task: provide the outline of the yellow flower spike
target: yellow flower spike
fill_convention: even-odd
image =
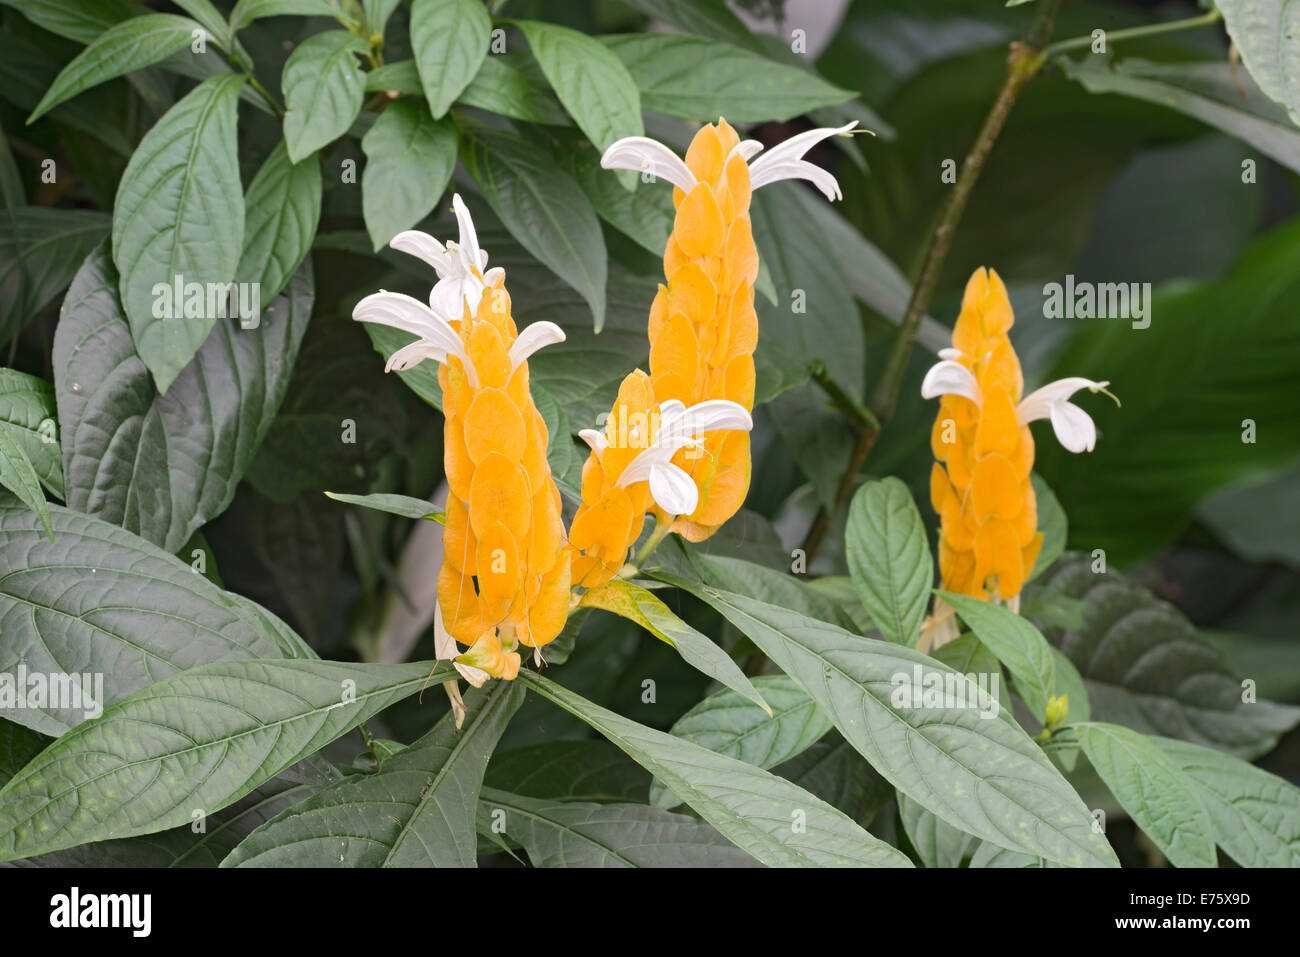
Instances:
[[[683,161],[664,145],[642,136],[616,141],[601,157],[606,169],[628,169],[666,179],[674,186],[675,225],[664,250],[665,287],[661,287],[649,313],[650,373],[656,399],[692,406],[712,400],[727,399],[747,411],[753,407],[755,383],[753,353],[758,340],[753,288],[759,269],[749,212],[752,190],[782,179],[808,179],[830,199],[840,198],[834,177],[801,158],[813,145],[830,136],[849,132],[855,125],[805,132],[773,148],[751,164],[750,159],[764,149],[760,143],[742,139],[723,118],[716,125],[704,125],[694,136]],[[695,506],[687,515],[656,508],[657,519],[664,523],[676,515],[671,529],[696,542],[708,537],[740,508],[749,489],[750,469],[748,436],[714,432],[673,460],[695,483]]]
[[[1013,605],[1036,562],[1043,539],[1037,528],[1036,500],[1030,479],[1035,445],[1027,424],[1048,417],[1059,440],[1071,452],[1093,449],[1096,439],[1095,425],[1087,413],[1067,401],[1077,390],[1103,391],[1106,384],[1080,378],[1063,379],[1022,398],[1023,380],[1019,362],[1008,336],[1014,318],[1005,286],[996,271],[980,268],[968,280],[953,333],[953,348],[941,350],[939,362],[928,371],[921,389],[924,398],[942,397],[930,442],[936,461],[931,474],[931,501],[941,520],[938,557],[943,589],[987,600],[994,596]],[[947,626],[947,609],[936,601],[932,630],[922,638],[931,647],[955,636],[955,629]]]
[[[560,498],[546,458],[548,433],[528,389],[527,359],[538,348],[565,338],[554,323],[540,322],[518,331],[501,268],[484,271],[488,255],[479,248],[468,212],[458,196],[452,200],[460,222],[461,242],[444,245],[426,234],[409,231],[394,238],[393,247],[424,258],[440,276],[427,305],[405,295],[383,292],[364,298],[353,312],[354,319],[386,324],[418,335],[417,341],[393,354],[388,368],[402,370],[429,358],[439,361],[445,423],[444,462],[449,489],[443,563],[438,579],[439,658],[454,658],[461,675],[478,684],[488,677],[514,679],[520,666],[519,642],[535,647],[551,642],[562,630],[567,613],[571,555],[563,546]],[[470,647],[458,656],[456,642]]]

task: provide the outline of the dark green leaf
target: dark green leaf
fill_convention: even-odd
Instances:
[[[244,249],[236,272],[236,282],[259,282],[261,298],[266,301],[278,295],[307,256],[319,222],[322,192],[320,166],[313,155],[296,165],[290,161],[285,143],[281,141],[260,168],[249,187],[245,197]]]
[[[906,485],[896,478],[890,477],[862,485],[853,497],[846,532],[846,546],[849,569],[864,606],[885,639],[909,647],[915,646],[929,601],[934,571],[924,523]]]
[[[362,178],[363,209],[366,225],[375,250],[383,248],[396,234],[420,221],[436,206],[451,177],[457,150],[457,132],[449,119],[435,121],[424,102],[405,96],[389,106],[365,135],[361,143],[367,159]]]
[[[355,120],[363,105],[365,78],[355,55],[367,52],[368,46],[362,39],[344,30],[330,30],[312,36],[297,46],[285,63],[282,81],[286,107],[284,122],[285,139],[290,160],[297,164],[345,133]]]
[[[478,0],[415,0],[411,7],[410,22],[410,40],[427,104],[434,119],[441,119],[473,79],[487,56],[492,26],[486,7]]]

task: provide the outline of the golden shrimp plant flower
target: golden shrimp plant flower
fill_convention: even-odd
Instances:
[[[1053,382],[1022,398],[1023,380],[1020,363],[1008,336],[1014,317],[1004,284],[996,271],[979,268],[967,281],[950,348],[940,351],[940,360],[926,373],[921,390],[924,398],[942,397],[930,440],[936,461],[931,472],[931,502],[940,516],[939,565],[944,590],[986,599],[993,595],[1014,603],[1039,554],[1043,535],[1038,531],[1036,500],[1030,478],[1036,447],[1028,423],[1048,417],[1060,443],[1071,452],[1091,451],[1096,441],[1096,427],[1088,414],[1067,400],[1082,388],[1103,392],[1108,383],[1073,377]]]
[[[707,400],[688,407],[676,399],[656,404],[650,376],[638,369],[624,379],[617,399],[605,423],[604,431],[588,429],[579,433],[592,449],[582,475],[582,500],[569,531],[569,544],[574,553],[572,575],[573,585],[594,588],[618,574],[631,547],[640,535],[646,511],[652,506],[668,517],[693,513],[698,504],[699,491],[692,476],[673,460],[680,453],[701,455],[706,435],[735,430],[748,433],[753,421],[747,409],[730,400]]]
[[[458,196],[454,200],[461,228],[461,244],[443,246],[424,234],[404,232],[391,245],[419,256],[433,265],[440,278],[427,305],[412,297],[383,291],[366,297],[354,308],[353,319],[396,327],[420,337],[390,357],[388,368],[405,369],[429,358],[438,361],[445,419],[444,466],[448,487],[443,563],[438,580],[438,615],[445,633],[470,649],[456,659],[463,676],[478,684],[487,676],[514,679],[520,664],[518,644],[538,648],[557,637],[567,616],[570,588],[570,555],[565,547],[560,497],[546,457],[548,430],[530,395],[528,357],[540,347],[565,338],[554,323],[536,322],[519,332],[513,319],[503,270],[481,271],[487,257],[478,248],[469,214]]]
[[[675,221],[663,258],[666,285],[661,285],[649,313],[650,377],[654,395],[660,402],[677,402],[685,409],[709,400],[728,400],[748,411],[753,407],[755,383],[754,351],[759,337],[753,292],[759,264],[749,212],[752,190],[783,179],[808,179],[832,201],[841,197],[833,175],[803,159],[809,149],[829,136],[850,132],[855,122],[836,129],[817,129],[792,137],[751,164],[750,160],[765,148],[755,140],[743,140],[724,119],[698,130],[683,160],[664,144],[645,137],[629,137],[613,143],[601,157],[604,169],[630,169],[670,182],[674,187]],[[751,462],[748,430],[706,434],[703,442],[678,452],[675,463],[696,486],[695,507],[673,519],[672,529],[693,542],[707,538],[740,508],[749,489]],[[661,506],[656,509],[658,521],[668,522],[672,513]]]

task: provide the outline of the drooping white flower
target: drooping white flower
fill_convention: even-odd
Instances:
[[[799,134],[777,145],[756,161],[750,164],[751,185],[753,189],[785,179],[803,179],[813,183],[830,201],[840,199],[841,195],[837,180],[829,173],[802,158],[816,144],[832,136],[846,134],[856,127],[857,122],[853,121],[839,128],[819,128]],[[602,168],[631,170],[664,179],[688,193],[696,184],[696,179],[684,161],[664,144],[643,135],[616,140],[602,155]],[[765,148],[756,140],[743,140],[732,149],[732,154],[740,154],[747,162]]]
[[[1108,381],[1097,382],[1081,377],[1068,377],[1045,385],[1024,398],[1017,408],[1017,419],[1023,424],[1048,417],[1058,440],[1069,452],[1077,453],[1094,450],[1097,436],[1095,424],[1087,412],[1067,400],[1083,387],[1092,392],[1105,392]]]
[[[433,616],[434,626],[435,660],[451,660],[456,671],[474,687],[481,687],[491,676],[481,669],[455,660],[461,653],[453,636],[446,629],[440,607],[435,603]]]
[[[743,406],[728,400],[708,400],[689,407],[677,400],[669,400],[659,405],[660,424],[654,443],[637,454],[622,472],[616,484],[624,487],[640,481],[648,481],[652,498],[669,515],[682,515],[694,512],[698,504],[698,487],[686,471],[670,461],[681,448],[703,444],[703,433],[721,430],[751,431],[753,419]],[[599,453],[607,443],[606,437],[594,430],[583,430],[582,437]]]
[[[1067,400],[1080,389],[1106,393],[1107,381],[1098,382],[1080,377],[1068,377],[1047,384],[1022,399],[1016,410],[1019,423],[1023,425],[1044,418],[1049,419],[1058,440],[1064,448],[1073,453],[1094,450],[1097,436],[1095,424],[1087,412]],[[960,395],[981,406],[983,399],[977,380],[969,368],[961,361],[962,353],[956,349],[948,348],[940,351],[940,360],[927,371],[921,386],[922,397],[928,399],[946,395]]]
[[[459,319],[462,313],[462,302],[468,306],[471,315],[475,315],[485,287],[493,284],[499,269],[487,270],[488,254],[480,248],[472,218],[459,194],[455,194],[452,201],[459,228],[459,242],[449,241],[444,245],[429,234],[416,230],[403,231],[390,240],[390,247],[418,257],[433,267],[439,278],[430,293],[429,304],[436,312]]]

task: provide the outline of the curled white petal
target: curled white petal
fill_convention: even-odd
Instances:
[[[922,397],[928,399],[949,394],[960,395],[979,403],[980,392],[978,384],[972,372],[960,363],[951,359],[944,359],[930,368],[924,378],[921,389]]]
[[[753,426],[752,419],[748,411],[738,404],[729,400],[707,400],[687,408],[666,410],[667,402],[661,405],[661,423],[657,444],[671,449],[674,453],[700,433],[719,430],[732,430],[751,431]]]
[[[451,267],[450,258],[444,245],[431,235],[417,230],[407,230],[397,234],[389,243],[390,247],[417,257],[431,266],[441,275]]]
[[[520,332],[508,352],[512,370],[538,350],[544,346],[565,341],[565,333],[557,324],[547,321],[539,321],[533,323]]]
[[[852,121],[839,128],[820,128],[799,134],[772,148],[750,166],[751,188],[757,189],[770,183],[786,179],[804,179],[813,183],[828,199],[833,201],[842,198],[838,184],[830,173],[804,160],[803,156],[816,144],[831,136],[846,133],[856,127],[858,121]]]
[[[757,140],[750,139],[741,141],[732,149],[731,154],[740,154],[747,162],[764,149],[764,144]]]
[[[939,350],[937,354],[940,359],[951,360],[958,360],[964,355],[959,349],[948,347]]]
[[[385,365],[385,372],[396,371],[405,371],[427,359],[433,359],[440,362],[446,362],[446,352],[426,340],[418,340],[399,349],[390,356]]]
[[[1094,449],[1096,440],[1096,428],[1094,422],[1087,412],[1070,402],[1058,402],[1051,406],[1050,419],[1055,435],[1062,446],[1072,453],[1090,452]]]
[[[651,495],[655,502],[669,515],[688,515],[695,511],[698,504],[698,490],[693,479],[682,469],[670,463],[657,462],[650,467],[648,478]]]
[[[579,437],[583,439],[593,451],[600,455],[608,446],[609,442],[607,435],[602,431],[594,429],[584,429],[579,432]]]
[[[644,136],[634,136],[621,139],[610,145],[601,157],[601,166],[606,169],[624,169],[649,174],[666,180],[684,191],[688,191],[696,185],[696,179],[683,160],[664,144]]]

